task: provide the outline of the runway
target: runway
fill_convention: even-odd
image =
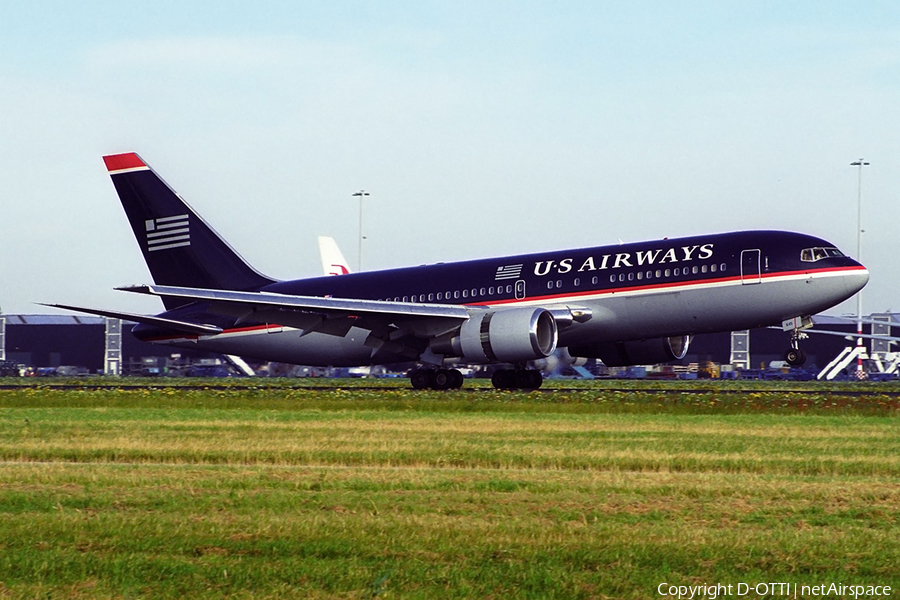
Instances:
[[[881,389],[852,389],[862,384],[850,383],[838,388],[833,384],[812,385],[807,387],[785,387],[779,382],[773,382],[770,386],[742,385],[737,381],[725,386],[715,383],[707,387],[682,387],[680,381],[667,382],[663,381],[639,382],[632,386],[587,385],[576,387],[546,387],[536,390],[497,390],[489,385],[489,380],[483,379],[484,385],[469,385],[460,389],[442,391],[446,394],[462,393],[479,394],[539,393],[546,395],[595,391],[605,393],[700,394],[738,395],[756,393],[824,394],[838,397],[860,397],[879,395],[895,398],[900,397],[900,388],[892,386]],[[18,384],[0,383],[0,390],[8,391],[29,389],[36,390],[79,391],[120,390],[126,391],[145,390],[181,390],[239,391],[290,390],[331,391],[338,389],[349,391],[382,392],[388,393],[400,390],[411,393],[435,392],[435,390],[415,390],[410,387],[390,385],[355,385],[356,380],[350,385],[340,383],[347,380],[335,380],[330,384],[303,385],[234,383],[225,384],[183,383],[182,378],[171,382],[153,383],[121,383],[117,382],[89,383],[66,382],[56,383],[33,382]]]

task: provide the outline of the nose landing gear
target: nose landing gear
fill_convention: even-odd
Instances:
[[[785,361],[791,366],[799,366],[803,365],[806,361],[807,357],[806,353],[801,349],[793,347],[786,351],[785,356]]]
[[[783,329],[791,329],[791,336],[790,347],[785,354],[785,361],[792,367],[803,365],[807,359],[807,355],[803,350],[799,348],[799,341],[808,337],[808,335],[802,331],[813,326],[811,318],[807,317],[798,317],[793,319],[783,322]]]

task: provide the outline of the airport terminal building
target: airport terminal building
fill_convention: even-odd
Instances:
[[[159,363],[163,359],[169,360],[175,351],[188,361],[218,358],[214,355],[206,352],[179,351],[170,347],[141,342],[129,333],[134,324],[111,318],[67,315],[0,315],[0,361],[50,372],[61,368],[61,374],[92,374],[125,375],[146,373],[146,365]]]

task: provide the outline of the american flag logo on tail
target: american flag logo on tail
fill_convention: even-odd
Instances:
[[[156,251],[180,247],[190,246],[189,214],[145,220],[148,251]]]
[[[524,264],[519,264],[515,265],[501,266],[496,269],[495,281],[503,280],[516,279],[520,277],[523,265]]]

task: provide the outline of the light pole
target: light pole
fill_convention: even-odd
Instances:
[[[862,158],[849,164],[853,166],[858,167],[857,229],[857,247],[856,260],[861,262],[861,236],[862,232],[861,223],[861,182],[862,168],[871,164]],[[857,338],[857,349],[858,353],[857,366],[857,378],[862,379],[866,377],[863,368],[861,349],[863,344],[862,333],[862,291],[857,292],[857,332],[860,337]]]
[[[370,195],[366,190],[361,190],[352,194],[353,197],[359,197],[359,230],[358,253],[358,261],[357,268],[358,272],[362,272],[362,257],[363,233],[362,225],[363,221],[363,198]]]

